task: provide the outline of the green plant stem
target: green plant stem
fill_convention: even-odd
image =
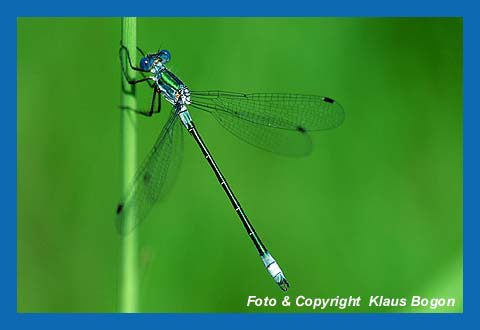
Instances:
[[[119,307],[121,312],[132,313],[138,311],[138,237],[137,230],[133,229],[129,234],[122,236],[121,241],[120,259],[121,257]],[[122,121],[122,185],[123,195],[125,195],[128,185],[136,171],[136,117],[134,111],[121,111]],[[126,46],[129,51],[133,63],[136,63],[136,18],[121,18],[122,30],[122,44]],[[123,84],[121,100],[122,109],[129,108],[136,109],[136,98],[134,92],[134,86],[128,84],[122,73]],[[127,229],[134,220],[135,212],[128,212],[123,220],[127,222]],[[128,76],[132,79],[135,77],[135,72],[126,64]]]

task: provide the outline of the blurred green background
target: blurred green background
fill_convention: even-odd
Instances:
[[[453,18],[377,19],[347,18],[138,18],[138,45],[150,52],[165,47],[173,53],[170,68],[194,90],[220,89],[247,92],[287,92],[325,95],[340,101],[346,112],[346,122],[338,129],[312,134],[315,150],[306,158],[288,158],[262,151],[235,138],[206,113],[191,110],[197,126],[261,237],[282,266],[291,284],[290,296],[322,297],[382,295],[386,297],[456,297],[457,307],[443,311],[462,311],[463,262],[462,237],[462,19]],[[121,192],[120,140],[121,132],[119,48],[121,26],[119,18],[19,18],[17,55],[18,149],[18,256],[17,309],[21,312],[108,312],[117,311],[120,239],[114,227],[115,209]],[[184,160],[174,187],[140,227],[140,310],[146,312],[226,312],[287,311],[283,308],[246,308],[248,295],[282,298],[283,294],[268,275],[211,170],[192,139],[185,135]],[[138,117],[138,153],[140,162],[150,149],[170,109],[164,101],[163,114],[152,118]],[[390,308],[371,308],[365,304],[355,311],[432,311],[428,309]],[[291,308],[288,312],[310,312],[309,308]]]

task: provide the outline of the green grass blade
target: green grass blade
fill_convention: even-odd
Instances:
[[[120,255],[121,261],[120,278],[119,311],[128,313],[138,312],[138,234],[137,230],[133,230],[128,234],[121,237],[121,248]],[[132,111],[122,111],[122,187],[124,196],[128,185],[136,172],[136,114]],[[122,30],[122,42],[128,49],[133,63],[136,63],[136,18],[121,18]],[[137,109],[133,86],[128,84],[122,73],[123,85],[121,96],[121,101],[122,109],[128,108]],[[124,221],[129,222],[134,222],[135,212],[128,212]],[[126,65],[130,79],[135,77],[135,72]]]

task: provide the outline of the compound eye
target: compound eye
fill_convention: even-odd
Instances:
[[[163,64],[167,63],[171,59],[171,55],[169,51],[167,50],[162,50],[159,52],[159,56]]]
[[[140,67],[141,69],[146,71],[150,70],[151,66],[151,59],[147,56],[148,57],[143,57],[140,61]]]

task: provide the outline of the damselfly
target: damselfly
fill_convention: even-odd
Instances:
[[[136,49],[143,55],[138,66],[133,65],[127,48],[122,45],[119,52],[123,73],[129,84],[148,83],[153,90],[153,95],[150,110],[128,109],[147,116],[161,112],[160,94],[172,105],[173,109],[155,144],[136,174],[127,192],[117,207],[117,227],[121,233],[127,233],[134,229],[146,216],[165,190],[168,172],[177,166],[178,154],[182,141],[183,125],[197,143],[220,183],[258,252],[267,270],[282,290],[287,291],[289,284],[277,263],[263,244],[201,137],[190,115],[188,108],[192,107],[209,113],[216,118],[221,125],[238,137],[258,147],[277,153],[292,155],[305,155],[311,150],[311,141],[307,132],[338,127],[344,121],[344,111],[339,103],[328,97],[295,94],[265,93],[246,94],[242,93],[218,91],[192,91],[173,73],[166,66],[171,57],[170,52],[165,49],[151,54],[145,54],[140,48]],[[129,78],[124,62],[127,62],[131,69],[140,72],[143,77],[137,80]],[[134,220],[130,222],[125,221],[125,215],[130,212]]]

